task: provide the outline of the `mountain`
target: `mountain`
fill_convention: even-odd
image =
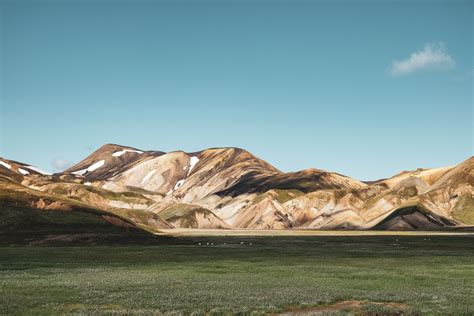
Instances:
[[[98,149],[85,159],[66,170],[64,173],[77,177],[83,177],[88,180],[97,180],[106,179],[118,173],[123,172],[130,168],[134,165],[146,160],[163,155],[163,152],[153,151],[144,152],[135,148],[116,145],[114,144],[107,144]]]
[[[9,212],[19,204],[23,210],[29,209],[30,214],[41,214],[45,210],[57,210],[65,214],[88,215],[115,227],[126,227],[151,233],[159,232],[163,228],[314,229],[372,229],[395,230],[468,228],[474,224],[474,158],[472,157],[458,165],[442,168],[405,171],[386,179],[364,182],[333,172],[316,169],[285,173],[241,148],[213,148],[191,153],[176,151],[167,153],[159,151],[148,151],[108,143],[66,171],[54,174],[48,174],[31,165],[0,158],[0,217],[10,218]],[[20,216],[16,216],[16,228],[21,226]]]
[[[20,181],[27,176],[42,175],[48,175],[50,174],[38,168],[27,164],[11,160],[8,160],[0,157],[0,177],[9,178],[16,181]]]
[[[110,212],[87,203],[58,194],[51,194],[31,189],[5,177],[0,177],[0,241],[14,243],[24,239],[33,241],[54,236],[55,242],[59,242],[79,240],[84,241],[102,240],[107,238],[115,240],[119,238],[128,239],[150,234],[160,228],[170,227],[157,216],[157,221],[161,225],[152,225],[148,222],[134,220],[131,216],[122,214],[118,212]]]

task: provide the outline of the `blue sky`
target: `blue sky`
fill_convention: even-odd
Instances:
[[[449,165],[461,162],[473,154],[473,1],[465,1],[116,1],[43,1],[1,0],[1,61],[0,156],[33,164],[48,170],[55,170],[53,162],[77,162],[104,143],[117,143],[142,149],[194,151],[211,147],[234,146],[245,148],[284,171],[294,171],[312,167],[335,171],[364,180],[386,177],[402,170]]]

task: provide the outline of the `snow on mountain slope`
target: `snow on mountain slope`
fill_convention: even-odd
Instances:
[[[173,152],[148,159],[135,164],[128,169],[110,178],[104,183],[103,187],[108,189],[117,190],[126,190],[127,187],[135,187],[165,195],[166,193],[175,191],[176,184],[187,177],[187,171],[183,169],[189,165],[189,156],[183,152]]]
[[[179,151],[168,153],[158,157],[137,163],[129,169],[108,179],[102,187],[113,190],[124,190],[128,187],[135,187],[169,196],[168,200],[173,200],[190,203],[226,189],[244,179],[246,175],[252,174],[252,176],[261,178],[281,173],[274,167],[244,150],[236,148],[220,148],[218,149],[210,149],[190,154]]]
[[[131,147],[127,147],[113,144],[107,144],[97,150],[80,162],[59,174],[70,174],[77,177],[83,177],[89,180],[95,181],[98,180],[105,180],[115,175],[127,170],[136,163],[157,157],[165,153],[162,152],[154,151],[149,151],[145,152]]]
[[[48,236],[56,234],[74,234],[91,233],[96,234],[123,233],[130,237],[135,232],[154,232],[161,228],[170,228],[171,226],[155,215],[142,214],[137,210],[105,209],[80,199],[80,195],[73,195],[71,199],[65,195],[55,192],[51,193],[35,190],[0,177],[0,233],[13,235],[19,233],[21,237],[25,233],[29,238],[33,237]]]
[[[0,161],[0,165],[1,165],[6,168],[10,170],[12,169],[11,165],[7,163],[4,161]]]
[[[51,174],[40,169],[34,166],[28,165],[17,161],[9,160],[0,157],[0,174],[8,175],[16,179],[16,181],[20,181],[26,176],[30,175],[34,176],[51,175]]]
[[[474,157],[454,167],[423,169],[399,173],[391,178],[365,183],[337,173],[315,169],[310,169],[288,173],[282,172],[263,160],[240,148],[213,148],[191,153],[180,151],[166,153],[158,151],[143,151],[131,147],[109,144],[101,147],[85,159],[64,172],[46,176],[38,169],[29,165],[0,158],[0,179],[23,184],[43,194],[56,195],[133,217],[133,221],[144,225],[149,221],[153,230],[166,226],[173,227],[279,229],[301,228],[314,229],[417,229],[425,225],[430,229],[474,224]],[[169,221],[164,220],[159,216],[165,216]]]
[[[122,154],[131,153],[136,153],[141,154],[144,152],[142,151],[130,149],[125,149],[123,150],[117,151],[112,154],[112,156],[118,157],[124,155]]]

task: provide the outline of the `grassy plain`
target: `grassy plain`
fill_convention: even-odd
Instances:
[[[200,236],[158,239],[155,245],[119,245],[76,247],[48,247],[14,246],[0,247],[0,314],[124,313],[149,314],[176,312],[185,314],[256,313],[296,312],[301,313],[344,313],[350,311],[362,314],[379,313],[432,314],[474,314],[474,236],[431,236],[220,236],[208,237]]]

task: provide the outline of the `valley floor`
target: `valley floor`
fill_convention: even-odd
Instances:
[[[214,237],[219,236],[223,237],[250,236],[256,237],[263,236],[271,237],[276,236],[427,236],[474,236],[474,227],[470,226],[463,229],[459,229],[428,231],[413,230],[401,231],[375,230],[328,230],[306,229],[262,229],[258,230],[254,229],[202,229],[184,228],[160,229],[161,233],[155,234],[158,236],[201,237]]]
[[[396,312],[428,314],[474,314],[474,236],[434,236],[276,236],[192,236],[167,239],[156,245],[89,246],[85,247],[50,247],[12,246],[0,247],[0,314],[125,313],[149,314],[175,311],[200,314],[218,314],[222,312],[325,313],[354,311],[363,314],[372,312],[385,313]]]

